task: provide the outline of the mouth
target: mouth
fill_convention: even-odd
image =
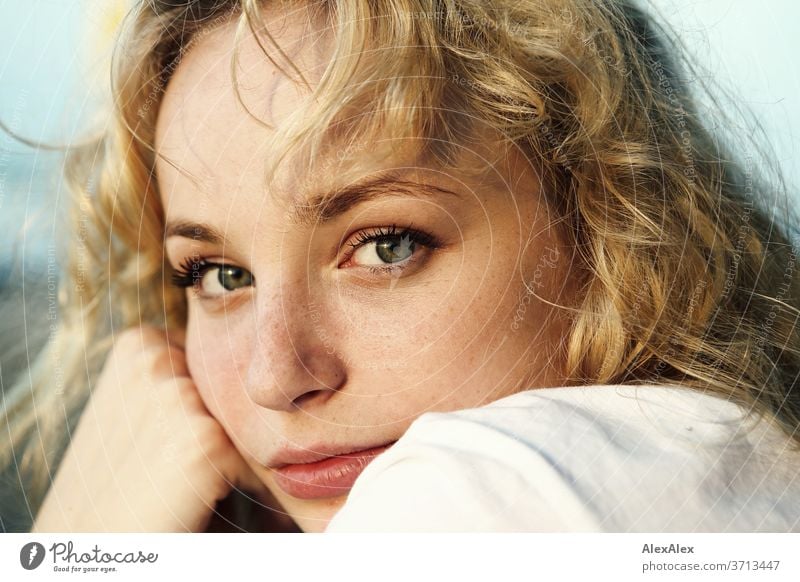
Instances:
[[[379,446],[342,453],[325,455],[299,451],[295,454],[287,453],[282,458],[290,461],[272,467],[274,479],[277,485],[287,494],[298,499],[316,499],[337,497],[347,494],[358,477],[370,462],[393,445],[396,440]],[[297,459],[315,458],[315,460],[301,462]]]

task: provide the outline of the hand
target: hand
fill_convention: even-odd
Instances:
[[[128,329],[118,336],[81,418],[53,482],[33,525],[33,532],[156,532],[203,531],[213,514],[216,503],[226,497],[234,487],[254,488],[261,484],[231,442],[221,426],[205,407],[187,369],[182,334],[167,335],[163,330],[148,326]]]

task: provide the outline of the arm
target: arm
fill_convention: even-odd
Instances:
[[[415,424],[394,447],[376,459],[359,477],[346,503],[328,525],[327,532],[365,531],[417,532],[490,531],[600,531],[600,526],[564,476],[537,450],[493,428],[452,415],[435,415]]]

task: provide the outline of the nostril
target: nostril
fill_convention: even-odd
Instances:
[[[334,392],[330,390],[319,390],[319,389],[303,393],[292,401],[293,406],[296,408],[300,408],[307,405],[313,401],[317,401],[321,403],[327,400]]]

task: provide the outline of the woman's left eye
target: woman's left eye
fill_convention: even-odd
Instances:
[[[372,242],[364,244],[357,249],[353,254],[353,258],[361,265],[370,266],[392,264],[402,262],[408,260],[414,253],[416,244],[409,235],[403,236],[394,236],[378,239]]]
[[[432,249],[439,246],[435,238],[430,234],[408,228],[399,230],[394,226],[363,231],[357,234],[354,241],[349,243],[354,249],[348,260],[356,266],[367,267],[373,272],[392,271],[405,268],[413,261],[423,248]]]

